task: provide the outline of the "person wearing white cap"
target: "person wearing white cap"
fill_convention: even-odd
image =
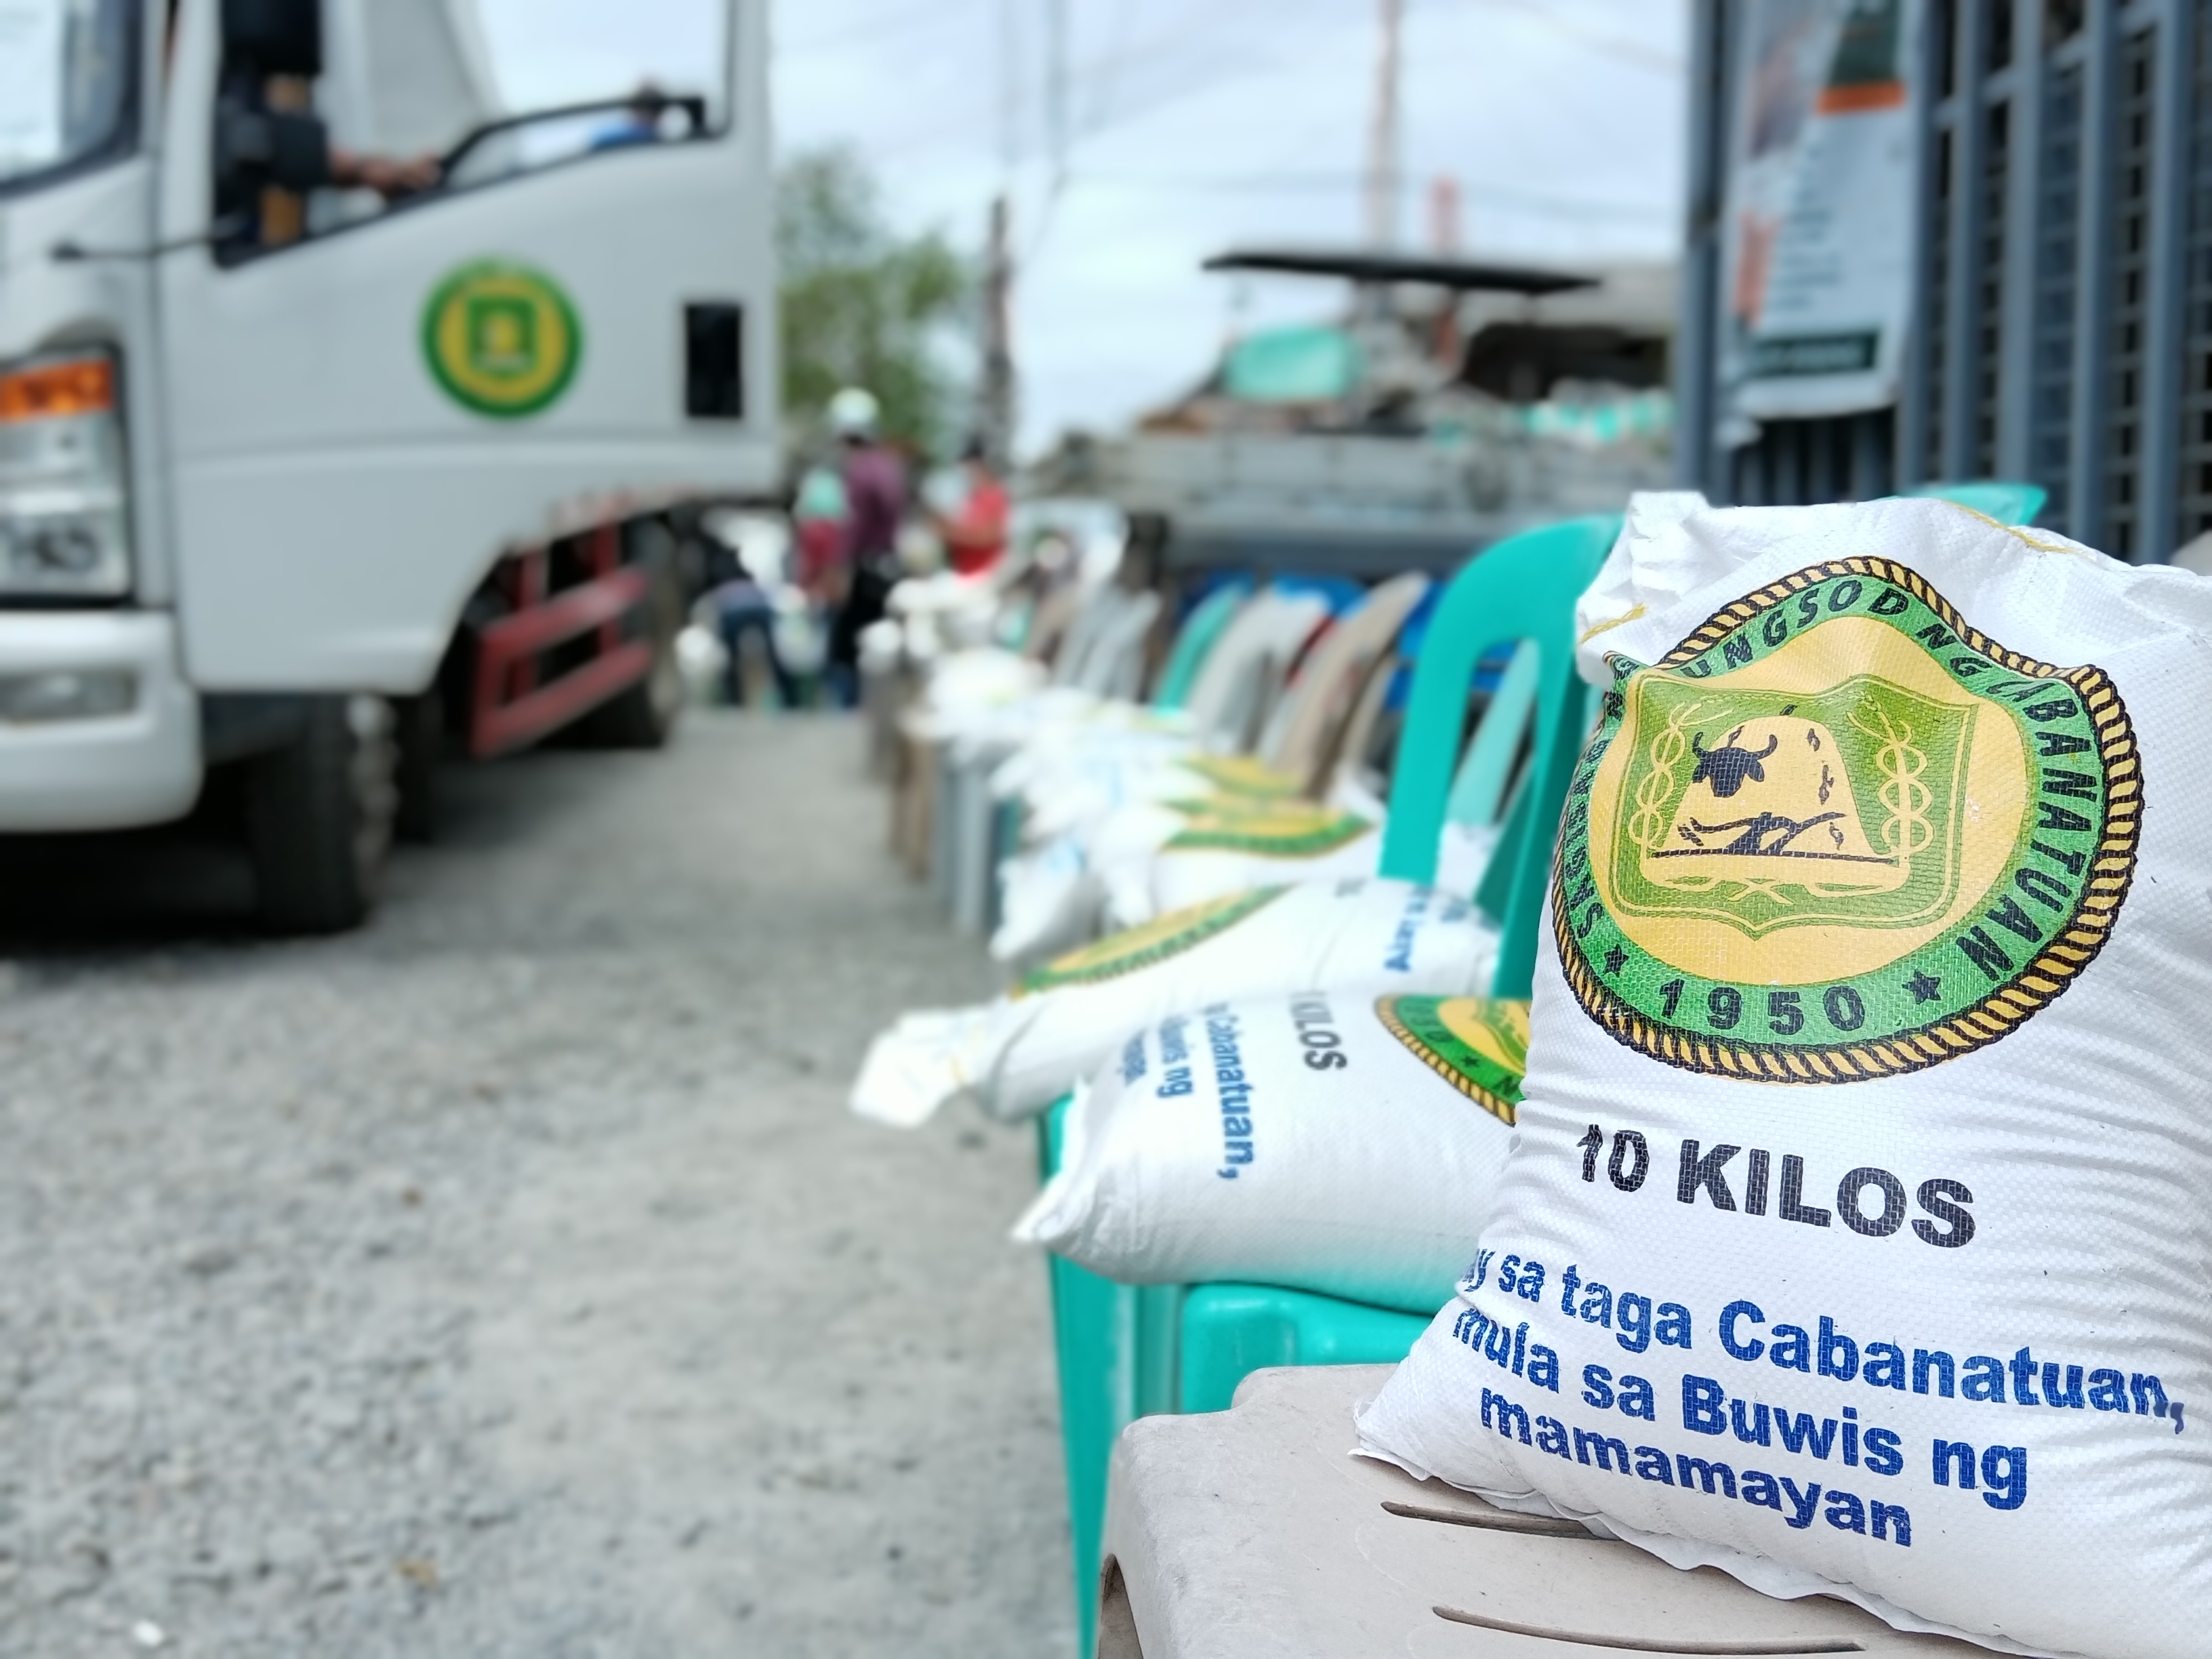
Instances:
[[[879,406],[874,396],[861,387],[848,387],[833,395],[827,408],[828,422],[844,450],[843,474],[848,507],[847,590],[830,633],[827,667],[829,681],[841,704],[849,708],[858,703],[858,641],[861,631],[884,614],[885,601],[896,574],[896,541],[908,502],[905,471],[897,454],[878,441]]]

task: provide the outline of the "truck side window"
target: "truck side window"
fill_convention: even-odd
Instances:
[[[238,9],[265,18],[297,9],[294,34],[283,41],[227,35],[216,155],[218,253],[234,261],[337,231],[398,209],[616,151],[708,137],[728,119],[731,0],[677,0],[659,9],[650,40],[643,40],[626,0],[578,0],[551,13],[538,0],[264,0]]]

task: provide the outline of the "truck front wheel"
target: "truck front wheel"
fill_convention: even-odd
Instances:
[[[248,762],[245,780],[246,830],[263,924],[271,931],[286,933],[331,933],[357,927],[373,908],[392,832],[398,798],[392,713],[382,697],[341,695],[309,697],[301,730],[290,741]]]

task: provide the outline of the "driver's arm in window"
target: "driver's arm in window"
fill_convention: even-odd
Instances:
[[[440,183],[442,170],[440,159],[434,152],[402,159],[356,152],[333,145],[329,151],[330,183],[338,188],[362,188],[374,191],[388,202],[429,191]]]

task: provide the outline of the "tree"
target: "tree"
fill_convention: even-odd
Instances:
[[[783,410],[798,427],[817,422],[830,396],[844,386],[865,386],[880,401],[884,436],[927,453],[943,453],[954,430],[961,390],[941,356],[945,335],[969,324],[973,283],[969,265],[937,230],[902,238],[885,221],[875,181],[852,151],[838,149],[799,154],[785,163],[778,174],[777,207]]]

